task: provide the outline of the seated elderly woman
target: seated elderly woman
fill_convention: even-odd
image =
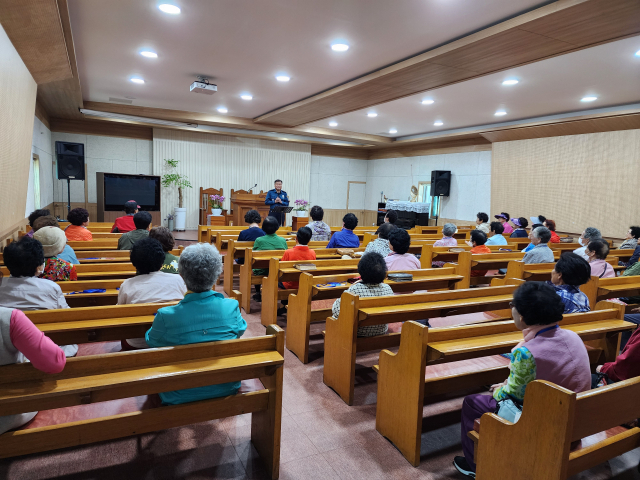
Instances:
[[[367,245],[365,249],[365,253],[374,252],[380,253],[384,257],[388,256],[392,252],[388,241],[390,233],[397,228],[396,226],[391,223],[384,223],[377,229],[376,234],[379,236]]]
[[[478,212],[480,213],[477,213],[476,225],[476,229],[480,230],[487,235],[488,235],[490,231],[490,227],[488,222],[489,218],[487,214],[483,212]]]
[[[621,249],[634,249],[638,246],[640,238],[640,227],[636,226],[630,226],[624,241],[618,248]]]
[[[554,269],[551,273],[551,281],[547,283],[553,287],[562,300],[565,306],[564,313],[578,313],[590,311],[590,307],[588,297],[580,290],[579,286],[585,284],[590,280],[591,274],[591,270],[589,264],[579,256],[570,252],[564,252],[556,263]]]
[[[45,216],[42,216],[36,219],[33,224],[33,228],[32,233],[36,232],[40,229],[44,227],[49,226],[59,228],[59,224],[57,220],[54,216],[49,215]],[[76,256],[75,251],[67,244],[65,239],[65,246],[62,252],[57,257],[69,263],[76,265],[80,263]]]
[[[454,465],[459,472],[475,479],[474,446],[473,441],[466,435],[473,429],[474,421],[485,413],[495,412],[500,402],[509,400],[520,402],[524,400],[527,384],[535,380],[545,380],[577,393],[589,390],[591,386],[590,362],[587,350],[581,338],[574,332],[560,328],[559,323],[563,317],[563,303],[551,287],[541,282],[526,282],[513,293],[512,314],[515,326],[523,332],[523,339],[512,351],[509,376],[504,382],[491,386],[492,395],[475,394],[465,397],[462,408],[461,435],[464,457],[455,457]]]
[[[69,241],[90,241],[93,239],[92,234],[87,228],[89,221],[89,213],[86,209],[80,208],[75,208],[68,213],[67,218],[70,223],[65,230],[65,235]]]
[[[517,218],[512,218],[511,223],[517,227],[510,235],[510,238],[527,238],[528,236],[526,229],[528,226],[528,220],[524,217]]]
[[[411,244],[411,238],[407,231],[403,229],[398,228],[389,233],[389,242],[393,253],[384,258],[388,271],[409,270],[421,269],[420,259],[419,261],[416,256],[408,252]]]
[[[387,269],[384,258],[380,254],[375,252],[365,253],[358,264],[358,273],[360,274],[361,280],[350,286],[346,291],[354,294],[360,297],[371,297],[393,295],[393,291],[388,284],[383,283],[387,273]],[[362,337],[367,337],[386,334],[388,330],[387,324],[359,327],[357,331],[357,336]],[[341,300],[339,297],[334,303],[332,307],[332,317],[338,318],[340,311]]]
[[[331,236],[331,229],[323,220],[324,212],[321,206],[315,205],[310,209],[310,214],[312,221],[306,226],[311,229],[313,234],[311,241],[328,241]]]
[[[550,230],[551,234],[551,238],[550,243],[561,243],[560,238],[556,232],[556,225],[555,221],[550,219],[546,219],[544,222],[544,226]]]
[[[533,229],[529,235],[530,240],[534,247],[524,255],[523,260],[525,264],[532,263],[553,263],[555,260],[553,251],[549,248],[548,243],[551,237],[550,231],[545,227],[538,227]]]
[[[136,270],[136,276],[123,281],[118,294],[118,305],[145,303],[154,303],[178,301],[183,299],[187,291],[185,283],[181,276],[161,271],[165,260],[165,252],[163,246],[158,240],[151,238],[146,238],[136,242],[133,246],[130,253],[130,259]],[[142,348],[148,348],[144,338],[136,338],[134,339],[121,340],[122,350]]]
[[[165,256],[161,271],[167,273],[178,274],[178,262],[179,258],[170,253],[175,248],[175,239],[167,227],[159,226],[151,229],[149,232],[148,238],[152,238],[160,242],[165,253]]]
[[[50,209],[38,209],[30,213],[28,217],[29,224],[32,229],[25,234],[31,238],[35,232],[35,221],[40,218],[47,216],[51,216]]]
[[[596,276],[600,278],[613,278],[616,276],[615,271],[609,263],[605,262],[610,250],[608,243],[602,239],[596,239],[591,241],[590,241],[585,251],[588,257],[591,270],[591,276]]]
[[[3,279],[0,285],[0,306],[23,310],[39,310],[69,308],[60,287],[53,281],[38,277],[44,272],[45,264],[44,250],[42,244],[37,240],[26,236],[16,242],[12,242],[4,249],[3,256],[5,264],[11,276]]]
[[[46,226],[37,230],[33,238],[42,244],[45,260],[45,267],[43,272],[39,277],[54,281],[77,281],[77,273],[74,265],[58,257],[64,250],[67,240],[65,234],[59,227],[51,226]]]
[[[489,246],[492,245],[507,245],[508,243],[506,239],[503,235],[504,229],[505,224],[498,222],[491,222],[490,227],[490,233],[486,242],[485,245]]]
[[[0,330],[3,340],[0,344],[0,365],[30,362],[37,369],[46,373],[53,374],[61,372],[66,364],[65,352],[34,325],[21,310],[0,307]],[[25,424],[35,417],[38,412],[30,412],[4,416],[0,416],[0,434],[19,427]]]
[[[587,227],[582,233],[579,239],[579,243],[583,246],[575,250],[572,252],[582,257],[586,261],[588,261],[588,257],[585,252],[587,246],[590,241],[600,238],[602,238],[601,232],[597,228],[591,227]]]
[[[457,232],[457,228],[455,224],[451,223],[446,223],[443,227],[442,234],[443,232],[443,238],[434,242],[434,247],[451,246],[458,246],[457,240],[452,237]]]
[[[250,209],[252,210],[247,211],[244,217],[244,221],[250,226],[246,229],[241,231],[238,237],[238,241],[253,241],[257,238],[265,235],[265,232],[261,229],[260,224],[262,222],[262,218],[259,212],[254,209]]]
[[[222,294],[211,289],[222,271],[222,258],[215,247],[209,244],[202,243],[186,247],[179,259],[179,274],[185,282],[188,292],[182,301],[176,305],[159,309],[151,327],[145,334],[146,343],[151,347],[171,346],[236,339],[242,337],[248,325],[243,318],[237,301],[225,298]],[[240,386],[240,381],[221,384],[164,392],[159,394],[164,404],[179,404],[235,394]]]

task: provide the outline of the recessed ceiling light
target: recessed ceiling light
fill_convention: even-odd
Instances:
[[[330,123],[329,121],[329,126],[333,127],[337,127],[338,125],[339,124],[335,121],[331,121]]]
[[[434,100],[432,99],[425,99],[420,102],[424,105],[429,105],[434,103]]]
[[[581,99],[581,102],[591,102],[597,100],[598,97],[596,96],[586,96]]]
[[[507,114],[507,112],[503,110],[500,110],[496,111],[494,115],[497,116],[503,116]]]
[[[252,95],[248,94],[242,94],[241,97],[244,100],[252,100]]]
[[[145,83],[144,79],[137,77],[134,77],[130,78],[130,81],[137,84],[143,84]]]
[[[368,115],[367,116],[371,118],[377,117],[379,115],[375,112],[370,112],[366,114]]]
[[[435,123],[434,121],[434,126],[442,126],[443,124],[443,122],[441,121],[436,121]]]
[[[224,107],[218,107],[217,110],[219,113],[223,113],[223,114],[228,112],[228,109]]]
[[[158,57],[157,53],[156,53],[152,51],[141,51],[140,54],[145,57],[150,58],[156,58]]]
[[[519,83],[519,80],[515,79],[508,79],[504,81],[503,80],[502,85],[508,86],[515,85]]]
[[[288,82],[290,79],[290,77],[286,75],[277,75],[276,78],[277,81],[282,82]]]
[[[181,13],[181,9],[178,7],[174,5],[170,4],[160,4],[158,8],[162,11],[166,13],[176,15]]]
[[[389,130],[389,134],[395,134],[397,133],[397,129],[393,129],[393,128]]]
[[[636,56],[640,57],[640,50],[639,50],[635,53],[635,57]]]
[[[331,45],[331,49],[334,51],[339,52],[344,52],[348,50],[349,49],[349,45],[344,43],[335,43]]]

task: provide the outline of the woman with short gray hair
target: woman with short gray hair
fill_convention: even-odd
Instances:
[[[554,263],[555,261],[553,251],[549,248],[548,243],[551,238],[551,231],[543,226],[533,229],[529,235],[529,237],[534,247],[524,255],[523,260],[524,264],[535,263]]]
[[[587,263],[590,259],[586,253],[586,248],[590,241],[597,239],[602,238],[601,231],[594,227],[587,227],[580,236],[579,241],[581,247],[572,252],[582,257]]]
[[[245,332],[247,325],[240,312],[237,300],[225,298],[222,294],[211,289],[222,271],[222,257],[214,246],[204,243],[187,246],[180,256],[178,270],[188,289],[187,294],[177,305],[159,309],[151,327],[146,333],[146,343],[151,347],[171,346],[234,339],[240,338]],[[240,381],[167,392],[159,394],[164,404],[178,404],[235,394],[240,386]]]
[[[458,245],[457,240],[453,236],[457,231],[457,226],[452,223],[446,223],[443,227],[442,234],[443,232],[443,238],[434,242],[434,247],[454,247]],[[443,266],[445,262],[440,261],[432,262],[432,267],[439,268]]]

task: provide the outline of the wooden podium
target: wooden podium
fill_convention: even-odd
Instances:
[[[263,219],[269,214],[270,207],[264,203],[266,199],[266,193],[262,192],[255,194],[242,190],[233,190],[232,188],[231,193],[230,200],[233,213],[233,226],[241,226],[245,225],[244,218],[246,212],[252,209],[257,210]]]

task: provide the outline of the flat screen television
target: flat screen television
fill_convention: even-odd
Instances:
[[[124,203],[130,200],[135,200],[141,208],[140,209],[146,211],[160,211],[160,177],[158,176],[103,173],[103,184],[104,206],[104,211],[123,211]]]

